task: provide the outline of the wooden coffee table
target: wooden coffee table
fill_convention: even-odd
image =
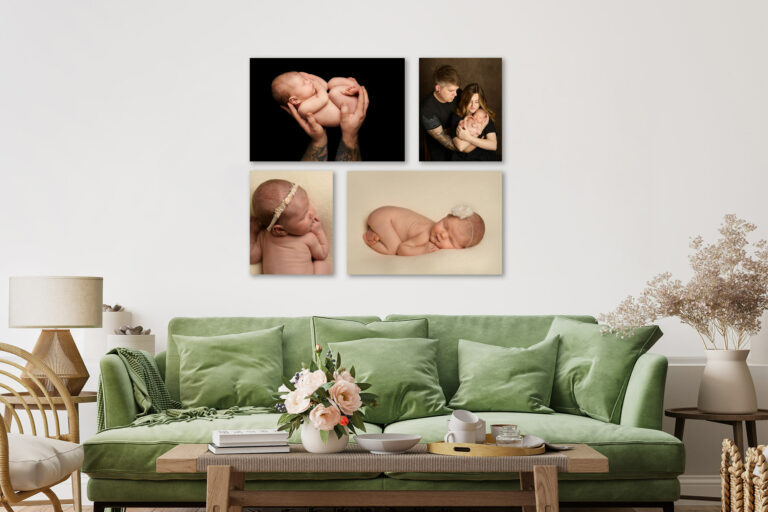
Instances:
[[[309,454],[299,445],[291,445],[291,454],[264,454],[212,455],[204,444],[183,444],[175,447],[158,458],[156,462],[157,473],[207,473],[206,512],[241,512],[243,506],[278,507],[439,507],[499,507],[522,506],[525,512],[558,512],[558,471],[570,473],[608,473],[608,459],[587,445],[576,444],[573,450],[528,457],[464,457],[429,454],[425,444],[419,444],[404,454],[394,455],[372,455],[356,445],[349,445],[345,451],[338,454]],[[324,472],[331,466],[337,472],[520,472],[520,491],[294,491],[245,491],[245,472]]]

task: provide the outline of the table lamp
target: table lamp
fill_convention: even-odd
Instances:
[[[61,378],[71,395],[78,395],[90,377],[69,329],[74,328],[102,327],[103,278],[66,276],[61,277],[41,276],[31,277],[11,277],[9,284],[9,328],[43,328],[42,332],[31,352],[41,359]],[[52,395],[55,391],[45,378],[35,375]]]

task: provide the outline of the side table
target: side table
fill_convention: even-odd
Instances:
[[[748,446],[757,446],[757,440],[756,421],[768,420],[768,410],[760,409],[752,414],[720,414],[703,412],[694,407],[665,409],[665,416],[675,418],[675,428],[674,435],[683,442],[685,419],[696,420],[701,420],[730,425],[733,431],[734,442],[742,451],[747,450],[744,441],[742,423],[746,426]],[[714,500],[719,501],[721,497],[684,496],[683,499]]]
[[[14,409],[24,409],[24,405],[35,405],[33,399],[27,395],[22,395],[23,401],[17,397],[10,393],[3,393],[2,397],[8,402],[4,409],[3,419],[7,430],[10,425],[13,418],[10,406]],[[62,504],[73,504],[75,512],[82,512],[82,505],[81,472],[78,470],[72,474],[71,478],[72,482],[73,498],[60,500]],[[79,428],[79,404],[84,403],[95,403],[97,399],[97,393],[94,391],[82,391],[79,395],[71,397],[78,415],[78,430]],[[60,397],[52,396],[51,398],[56,410],[67,410]],[[39,500],[35,501],[25,501],[22,505],[47,505],[50,503],[45,500]],[[50,410],[50,405],[43,404],[44,410]],[[77,433],[79,439],[79,430]]]

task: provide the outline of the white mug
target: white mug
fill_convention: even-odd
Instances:
[[[455,410],[448,420],[448,430],[455,431],[474,431],[481,420],[474,414],[469,411],[463,410]]]
[[[444,442],[449,443],[476,443],[476,434],[474,430],[471,431],[467,430],[463,430],[461,431],[450,431],[446,434],[444,438]]]
[[[486,435],[486,423],[484,419],[479,419],[479,423],[476,426],[476,443],[485,443]]]

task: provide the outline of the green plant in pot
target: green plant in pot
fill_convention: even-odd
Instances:
[[[691,240],[690,246],[694,251],[689,259],[693,275],[686,284],[669,273],[662,273],[652,278],[638,298],[629,296],[612,312],[599,317],[608,330],[622,336],[632,332],[634,328],[652,323],[661,318],[676,317],[697,331],[706,350],[707,358],[699,390],[698,408],[705,412],[729,414],[749,414],[758,410],[754,384],[746,362],[750,337],[760,332],[762,315],[768,308],[768,245],[765,239],[751,244],[747,237],[757,226],[729,213],[718,230],[722,236],[715,243],[705,243],[700,235]]]

